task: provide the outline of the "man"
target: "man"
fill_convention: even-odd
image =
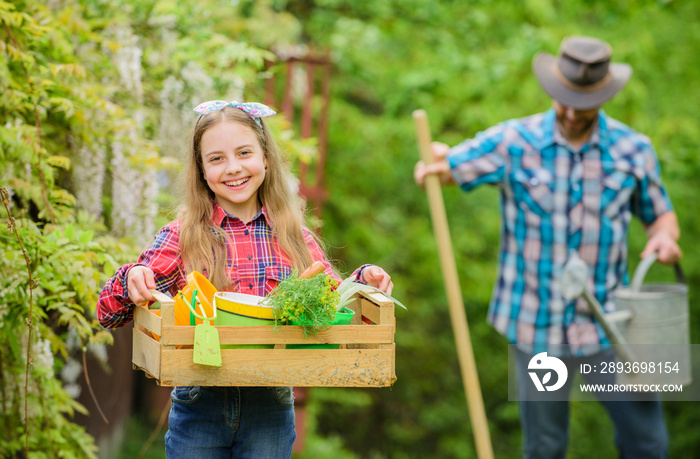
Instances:
[[[660,263],[673,264],[682,256],[677,243],[680,233],[676,217],[660,178],[658,160],[649,139],[606,115],[599,107],[625,86],[632,72],[628,65],[610,62],[612,50],[608,43],[589,37],[566,37],[557,56],[541,53],[534,58],[533,69],[542,87],[553,100],[553,108],[544,113],[499,124],[452,148],[438,142],[431,145],[435,164],[417,163],[414,176],[420,186],[427,174],[437,174],[443,184],[458,184],[465,192],[485,183],[500,187],[503,218],[498,276],[489,312],[489,322],[515,345],[525,456],[532,458],[564,458],[567,450],[569,401],[532,402],[527,366],[534,355],[543,352],[562,358],[572,373],[580,364],[615,360],[609,340],[583,300],[567,301],[562,294],[562,272],[568,258],[575,253],[588,264],[588,286],[607,311],[613,309],[612,292],[627,280],[627,234],[631,213],[642,220],[649,238],[641,257],[657,252]],[[665,457],[668,441],[660,401],[653,395],[650,401],[602,401],[616,427],[615,441],[622,457]]]

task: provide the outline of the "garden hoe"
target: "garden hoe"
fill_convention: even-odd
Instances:
[[[428,197],[435,237],[437,242],[455,340],[470,417],[474,434],[477,453],[479,459],[492,459],[494,456],[490,438],[476,366],[455,262],[440,182],[438,176],[430,175],[425,178],[425,187]],[[417,131],[418,142],[422,160],[427,164],[431,164],[433,160],[430,143],[430,134],[427,116],[424,110],[415,110],[413,116]]]

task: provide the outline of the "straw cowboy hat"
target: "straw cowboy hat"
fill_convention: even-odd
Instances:
[[[538,53],[533,60],[533,70],[541,86],[550,97],[564,105],[576,109],[587,109],[598,107],[611,98],[624,87],[631,75],[633,69],[627,64],[610,62],[612,49],[608,43],[594,38],[581,36],[566,37],[562,42],[558,57],[547,53]]]

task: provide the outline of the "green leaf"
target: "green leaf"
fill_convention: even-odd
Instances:
[[[92,230],[88,230],[86,231],[80,231],[78,235],[78,241],[82,244],[86,244],[92,241],[92,240],[94,236],[94,232]]]
[[[53,155],[46,158],[46,161],[49,165],[66,170],[70,170],[70,160],[67,156]]]
[[[75,236],[75,229],[73,225],[69,224],[64,228],[63,233],[64,238],[67,239],[67,242],[71,242],[74,240]]]

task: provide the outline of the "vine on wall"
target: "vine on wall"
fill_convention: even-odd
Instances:
[[[177,191],[174,185],[188,130],[195,118],[191,108],[206,99],[263,100],[264,60],[275,61],[275,56],[263,48],[298,38],[293,18],[261,4],[222,4],[213,0],[188,3],[122,0],[0,1],[0,184],[5,209],[0,234],[0,336],[7,345],[0,347],[0,457],[97,457],[95,441],[71,420],[74,413],[87,411],[75,401],[80,392],[85,352],[106,360],[105,346],[112,344],[112,335],[95,321],[94,309],[101,285],[123,263],[131,261],[170,215]],[[314,140],[299,141],[281,116],[269,123],[293,161],[314,156]],[[283,24],[265,37],[258,36],[261,26]]]

